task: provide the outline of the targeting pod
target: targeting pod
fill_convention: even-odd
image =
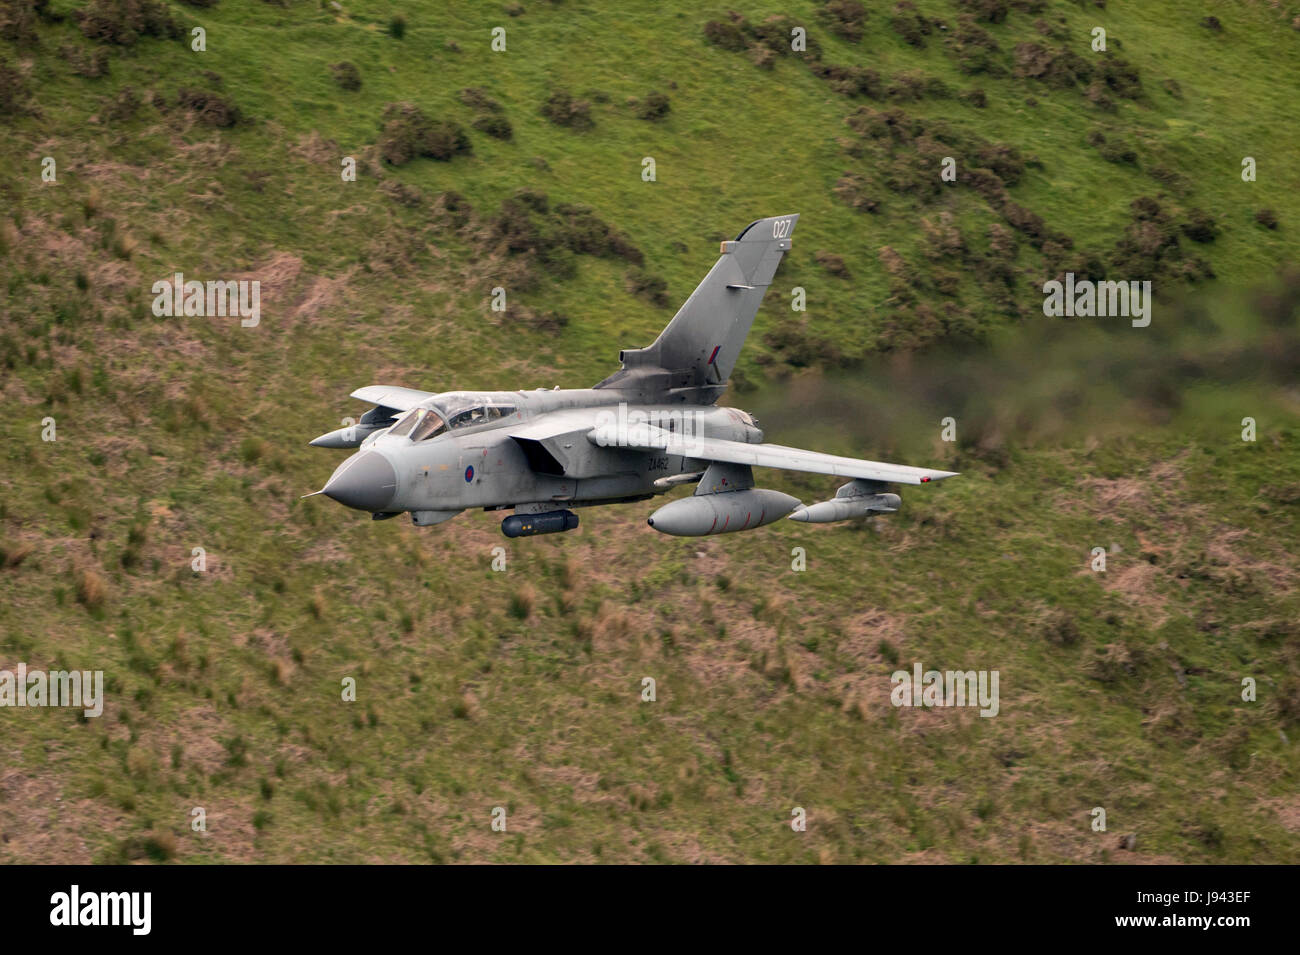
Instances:
[[[579,517],[569,510],[556,510],[531,514],[513,514],[502,521],[501,528],[506,537],[513,538],[563,532],[577,528],[579,524]]]

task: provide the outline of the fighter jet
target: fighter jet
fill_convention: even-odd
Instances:
[[[336,469],[319,493],[381,521],[407,512],[416,526],[440,524],[471,508],[513,511],[500,523],[504,535],[513,538],[570,531],[579,525],[573,508],[647,500],[684,485],[695,485],[694,494],[660,506],[646,521],[655,531],[678,536],[700,536],[750,530],[784,518],[822,524],[896,511],[901,499],[888,489],[894,484],[924,484],[955,476],[953,472],[842,457],[767,443],[755,417],[736,408],[717,406],[764,295],[791,241],[798,214],[758,219],[722,246],[716,263],[650,347],[620,351],[621,369],[589,389],[431,393],[398,386],[371,385],[351,394],[372,406],[354,425],[316,437],[314,447],[359,449]],[[849,477],[832,500],[806,506],[788,493],[753,486],[755,466]]]

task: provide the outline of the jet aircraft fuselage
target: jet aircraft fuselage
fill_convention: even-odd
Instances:
[[[753,416],[737,409],[717,406],[764,295],[790,243],[798,215],[758,219],[723,246],[714,266],[650,347],[620,351],[621,369],[589,389],[434,393],[393,386],[367,386],[352,393],[373,406],[357,423],[314,439],[313,446],[359,449],[339,466],[319,493],[382,520],[408,511],[416,525],[439,524],[470,508],[515,510],[501,523],[504,534],[514,537],[573,530],[579,519],[567,508],[646,499],[685,484],[697,484],[694,495],[671,502],[652,514],[647,524],[668,535],[695,536],[751,529],[785,517],[816,524],[896,511],[901,501],[886,489],[893,483],[921,484],[949,477],[954,473],[838,456],[767,443]],[[806,507],[784,492],[753,487],[754,466],[806,471],[850,477],[833,499]]]

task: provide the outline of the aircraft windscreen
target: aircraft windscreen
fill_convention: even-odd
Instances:
[[[389,430],[388,434],[400,436],[408,434],[419,420],[421,409],[412,409]]]
[[[434,411],[421,409],[422,417],[412,432],[411,441],[422,441],[436,436],[447,430],[447,426],[443,418]]]
[[[409,435],[411,441],[421,441],[434,437],[447,429],[444,418],[435,411],[425,408],[415,408],[410,411],[390,429],[389,434],[400,436]]]

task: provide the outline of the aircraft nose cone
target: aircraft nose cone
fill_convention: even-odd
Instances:
[[[322,490],[323,494],[350,508],[371,512],[382,512],[391,502],[396,492],[396,474],[394,468],[385,456],[375,451],[364,451],[344,461],[331,477]]]

